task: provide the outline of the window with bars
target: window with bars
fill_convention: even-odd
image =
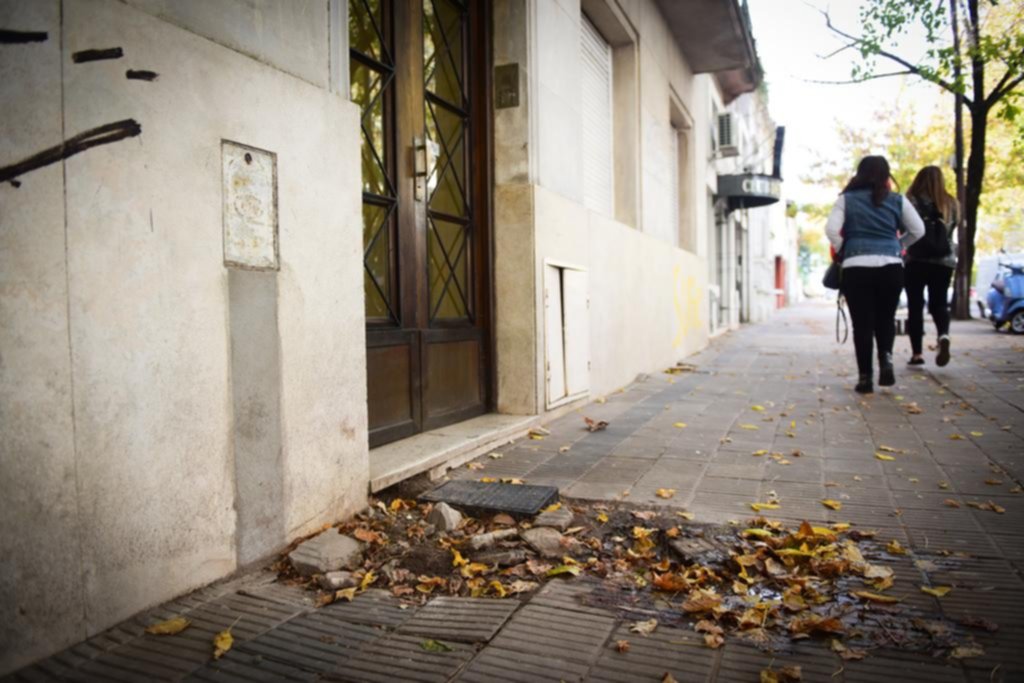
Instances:
[[[349,0],[348,14],[350,55],[350,97],[361,109],[361,169],[363,196],[362,212],[363,226],[365,312],[368,323],[395,323],[399,321],[395,216],[397,200],[394,184],[392,109],[394,82],[394,65],[389,37],[390,11],[388,0]]]
[[[424,56],[424,106],[427,138],[438,152],[428,173],[427,232],[429,307],[431,322],[464,320],[472,317],[472,244],[473,236],[468,173],[469,98],[467,86],[467,19],[465,6],[455,0],[423,0]]]

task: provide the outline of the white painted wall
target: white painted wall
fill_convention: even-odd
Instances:
[[[220,143],[225,138],[277,153],[281,268],[278,278],[283,496],[279,545],[365,506],[368,479],[363,318],[357,107],[326,89],[326,51],[314,74],[311,65],[271,66],[115,0],[64,2],[62,28],[58,2],[0,2],[2,26],[51,31],[47,43],[0,47],[0,165],[5,165],[94,126],[130,117],[142,123],[141,136],[93,149],[22,177],[22,187],[0,186],[0,421],[0,544],[1,672],[63,647],[138,611],[223,576],[236,568],[235,469],[229,347],[227,272],[222,262]],[[311,36],[301,23],[263,36],[264,55],[292,53]],[[122,60],[72,64],[72,51],[122,46]],[[226,35],[233,12],[200,17],[206,35]],[[161,75],[152,83],[124,79],[126,68],[154,70]],[[292,2],[260,3],[269,18],[287,15]],[[310,17],[310,4],[294,16]]]

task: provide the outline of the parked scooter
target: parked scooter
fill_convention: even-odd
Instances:
[[[1012,332],[1016,334],[1024,334],[1024,265],[1000,263],[1000,267],[1009,273],[1000,272],[993,281],[987,296],[987,304],[990,312],[989,317],[997,330],[1008,322]]]

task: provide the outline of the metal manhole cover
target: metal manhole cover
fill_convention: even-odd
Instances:
[[[559,491],[555,486],[522,485],[458,480],[448,482],[424,494],[421,499],[432,502],[444,502],[460,508],[477,511],[503,512],[513,515],[533,515],[557,500]]]

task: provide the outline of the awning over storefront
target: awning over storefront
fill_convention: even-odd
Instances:
[[[753,91],[760,83],[763,76],[751,31],[749,16],[745,3],[741,6],[739,0],[657,0],[658,5],[694,73],[714,73],[727,103],[741,94]]]
[[[754,208],[773,204],[779,201],[781,196],[781,179],[767,175],[747,173],[748,174],[718,175],[718,196],[726,200],[729,211],[740,209]]]

